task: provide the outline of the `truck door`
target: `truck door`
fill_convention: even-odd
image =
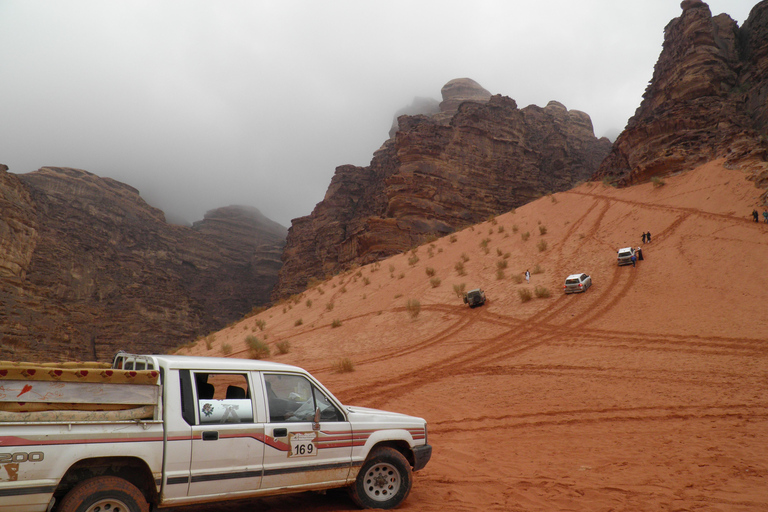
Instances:
[[[188,495],[192,497],[208,496],[226,493],[246,493],[259,489],[261,482],[264,448],[264,424],[257,422],[258,415],[253,399],[254,395],[248,372],[207,372],[193,371],[196,402],[196,419],[192,429],[192,448],[190,468],[190,481]],[[256,387],[261,395],[261,384]]]
[[[302,374],[269,372],[262,374],[265,398],[268,408],[268,421],[266,425],[267,443],[264,455],[264,474],[261,489],[282,488],[321,487],[329,483],[346,483],[350,470],[353,438],[350,424],[338,405],[318,386]],[[319,422],[315,424],[317,410]]]

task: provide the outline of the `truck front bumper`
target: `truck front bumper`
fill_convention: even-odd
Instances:
[[[429,461],[432,453],[432,449],[431,445],[421,445],[413,448],[414,463],[413,467],[413,471],[417,471],[425,467]]]

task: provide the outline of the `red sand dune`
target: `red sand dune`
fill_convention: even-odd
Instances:
[[[220,356],[223,344],[233,347],[232,356],[248,357],[243,340],[248,334],[264,338],[272,347],[272,360],[307,367],[345,403],[382,408],[426,417],[434,453],[429,466],[415,475],[413,490],[400,511],[648,511],[671,510],[742,511],[768,510],[768,224],[752,222],[750,212],[759,205],[759,190],[739,172],[715,162],[665,180],[663,187],[647,184],[619,190],[595,182],[547,197],[489,221],[416,249],[417,263],[410,265],[411,252],[339,275],[295,298],[216,334],[210,351],[201,340],[188,353]],[[342,493],[308,494],[235,503],[233,510],[356,510]],[[616,266],[616,249],[641,243],[642,232],[653,233],[636,268]],[[575,271],[591,274],[594,285],[585,294],[562,295],[564,276]],[[454,293],[453,284],[485,288],[489,303],[471,310]],[[545,286],[552,295],[522,303],[517,290]],[[344,357],[356,365],[353,373],[334,373],[333,366]],[[511,278],[537,266],[544,271],[533,275],[529,285]],[[419,299],[422,309],[415,319],[408,315],[406,300]],[[290,341],[289,353],[275,356],[277,341]],[[465,253],[466,276],[458,276],[454,266]],[[441,284],[432,288],[426,267],[432,267]],[[508,262],[503,279],[496,279],[498,261]],[[219,510],[219,505],[179,510]]]

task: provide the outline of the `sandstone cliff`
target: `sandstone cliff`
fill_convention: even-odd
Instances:
[[[641,104],[596,174],[597,179],[606,177],[622,186],[645,181],[652,177],[690,168],[718,157],[727,157],[730,163],[740,162],[742,168],[750,171],[759,186],[768,186],[768,144],[765,139],[768,134],[768,0],[755,5],[742,29],[726,13],[713,17],[707,4],[699,0],[685,0],[681,5],[683,13],[665,27],[663,48]]]
[[[48,167],[18,177],[0,169],[0,204],[3,214],[0,224],[0,298],[5,311],[0,320],[0,358],[36,358],[109,359],[117,349],[159,353],[226,325],[266,301],[275,281],[286,230],[262,216],[256,209],[229,207],[212,211],[191,228],[166,224],[163,212],[146,204],[134,188],[119,182],[76,169]]]
[[[610,141],[595,138],[589,116],[553,101],[543,108],[532,105],[520,110],[513,99],[501,96],[491,96],[474,81],[461,79],[449,82],[443,89],[442,111],[434,115],[400,116],[395,137],[385,142],[367,167],[338,166],[324,198],[308,216],[293,220],[283,255],[283,265],[273,299],[300,292],[312,277],[323,277],[355,264],[364,264],[404,251],[432,236],[441,236],[467,225],[510,210],[550,192],[565,190],[592,175],[610,149]]]

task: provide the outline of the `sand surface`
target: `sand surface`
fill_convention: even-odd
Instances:
[[[715,162],[666,179],[662,187],[647,184],[619,190],[595,182],[541,199],[495,219],[425,245],[412,252],[341,274],[302,294],[216,334],[209,351],[202,340],[186,353],[220,355],[227,344],[233,357],[246,357],[245,336],[256,335],[272,346],[272,360],[306,367],[345,403],[380,408],[426,417],[434,456],[426,468],[415,474],[412,492],[399,511],[768,511],[768,224],[752,222],[750,213],[758,205],[760,191],[739,172]],[[357,510],[343,492],[331,492],[235,502],[227,510],[324,511]],[[490,302],[471,310],[455,295],[454,284],[484,288]],[[564,276],[578,271],[592,275],[594,285],[585,294],[563,295]],[[617,267],[616,249],[630,245],[643,247],[644,260],[633,266]],[[518,290],[545,287],[551,296],[522,302]],[[344,357],[355,363],[353,373],[336,373],[334,368]],[[420,301],[419,316],[411,317],[405,306],[408,298]],[[222,510],[221,505],[180,508],[179,512]],[[538,267],[529,284],[513,278]],[[276,343],[290,341],[289,353],[277,355]],[[652,241],[643,245],[640,234],[650,230]],[[454,269],[464,254],[464,276]]]

